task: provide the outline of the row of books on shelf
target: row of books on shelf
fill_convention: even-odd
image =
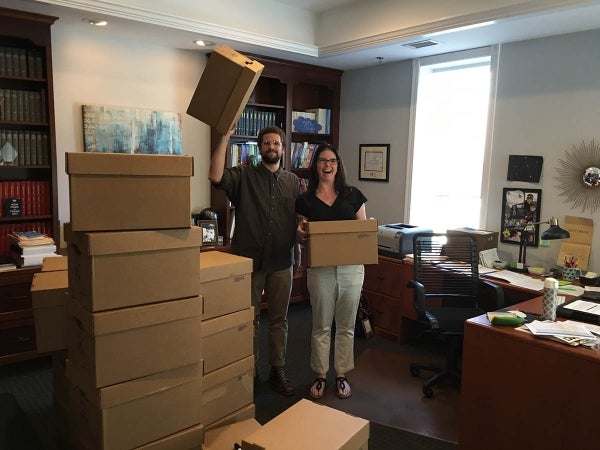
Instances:
[[[256,165],[261,162],[261,157],[259,147],[256,142],[245,142],[243,143],[234,143],[230,144],[230,156],[231,166],[244,165]]]
[[[16,165],[50,165],[50,157],[48,133],[44,131],[20,130],[0,129],[0,149],[8,143],[17,151],[17,157],[13,160],[11,164]],[[9,162],[5,161],[2,163],[6,164]]]
[[[292,142],[292,168],[309,168],[311,164],[315,151],[319,144],[313,144],[306,142]]]
[[[260,130],[265,127],[275,125],[277,124],[277,114],[273,111],[264,111],[251,108],[245,108],[242,113],[237,123],[236,128],[234,133],[237,135],[248,136],[257,136]]]
[[[29,180],[25,181],[8,181],[0,182],[0,203],[2,206],[1,217],[14,216],[43,216],[52,214],[51,201],[51,191],[50,182],[41,180],[38,181]],[[8,211],[10,205],[15,203],[14,199],[20,200],[20,214],[15,212],[15,207],[12,208],[13,212]]]
[[[33,78],[40,79],[44,78],[43,63],[43,56],[42,49],[36,48],[20,48],[8,46],[0,46],[0,76],[5,77],[12,77]]]
[[[0,259],[5,260],[9,258],[13,259],[13,261],[17,254],[22,259],[22,254],[20,250],[16,250],[14,239],[9,238],[13,233],[22,232],[29,232],[34,231],[51,238],[52,234],[52,223],[49,219],[48,221],[19,222],[11,223],[0,223]],[[45,245],[56,245],[53,239],[50,244],[42,244]]]
[[[44,88],[36,91],[14,89],[0,88],[0,120],[20,122],[43,123],[47,123],[46,100],[46,92]]]

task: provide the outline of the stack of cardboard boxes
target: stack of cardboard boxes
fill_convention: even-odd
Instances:
[[[252,260],[227,253],[215,251],[201,253],[200,266],[201,292],[204,304],[202,319],[203,387],[202,401],[206,430],[227,424],[254,417],[253,389],[254,385],[254,356],[253,352],[254,328],[254,309],[251,305],[250,287],[251,283]]]
[[[68,414],[71,444],[76,448],[104,449],[159,448],[170,446],[183,448],[200,447],[203,441],[201,333],[202,306],[198,258],[201,242],[201,229],[190,226],[190,178],[192,174],[192,158],[179,156],[82,153],[67,153],[67,160],[70,188],[71,223],[65,226],[65,238],[68,248],[67,341],[68,357],[66,371],[69,387],[69,407]]]

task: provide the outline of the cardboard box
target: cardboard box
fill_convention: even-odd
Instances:
[[[206,432],[203,450],[232,450],[232,442],[240,442],[242,438],[261,428],[261,425],[253,418],[247,418],[249,419],[216,428]]]
[[[373,219],[365,220],[321,221],[308,223],[308,267],[366,264],[378,264],[377,221]]]
[[[202,397],[203,415],[204,422],[208,427],[214,422],[219,421],[253,402],[254,384],[254,357],[250,356],[218,369],[203,377],[203,393]]]
[[[41,270],[42,272],[62,270],[67,270],[68,266],[68,256],[60,256],[56,256],[48,257],[43,258],[42,263]]]
[[[183,450],[196,449],[201,450],[203,445],[205,428],[203,424],[198,424],[158,440],[137,448],[136,450]]]
[[[125,230],[179,228],[189,227],[191,222],[190,189],[190,178],[193,174],[193,158],[188,156],[80,152],[82,153],[66,153],[66,170],[69,175],[70,217],[72,231]]]
[[[68,336],[68,350],[71,363],[80,367],[86,372],[95,387],[102,387],[199,362],[201,358],[201,297],[196,297],[95,313],[91,313],[85,309],[72,297],[67,296],[67,311],[69,315]]]
[[[447,234],[450,235],[454,234],[459,235],[469,235],[474,237],[476,241],[478,253],[484,250],[490,249],[498,247],[498,243],[499,233],[495,231],[476,230],[469,228],[461,228],[455,229],[447,230]]]
[[[264,68],[263,64],[252,60],[226,46],[222,45],[214,48],[210,56],[187,110],[188,114],[213,127],[224,134],[228,132],[241,115]]]
[[[224,252],[214,251],[200,253],[200,292],[204,300],[203,313],[203,321],[208,319],[246,309],[252,306],[251,301],[251,285],[252,259],[239,256]]]
[[[65,306],[68,287],[68,275],[67,271],[56,271],[52,272],[39,272],[34,274],[31,286],[31,295],[36,334],[36,347],[38,352],[41,353],[65,349],[66,345],[67,316]]]
[[[295,450],[348,450],[367,449],[369,436],[369,421],[305,399],[301,400],[267,423],[260,429],[245,437],[242,441],[242,450],[274,450],[278,449]]]
[[[200,290],[199,269],[199,258],[202,230],[198,227],[179,229],[120,232],[71,232],[65,224],[65,238],[68,244],[69,262],[69,291],[88,311],[99,311],[188,297],[197,296]]]
[[[151,443],[203,423],[202,418],[202,382],[199,363],[98,389],[93,386],[85,373],[80,372],[75,365],[69,367],[68,375],[73,387],[71,399],[71,431],[79,443],[78,448],[101,449],[130,449]]]
[[[224,427],[228,425],[237,423],[251,419],[255,418],[255,403],[251,403],[214,422],[205,426],[205,432],[213,429],[218,428]]]
[[[254,351],[253,343],[254,335],[254,308],[247,309],[208,320],[202,322],[202,356],[204,363],[203,375],[252,355]]]

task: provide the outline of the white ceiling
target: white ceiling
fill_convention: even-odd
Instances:
[[[228,45],[243,53],[255,53],[346,70],[483,46],[600,28],[600,1],[566,0],[459,0],[451,4],[461,6],[459,15],[443,15],[446,0],[225,0],[213,1],[165,0],[3,0],[1,6],[59,16],[61,26],[79,27],[82,33],[107,33],[129,39],[143,39],[151,43],[176,48],[200,50],[191,43],[198,38],[213,40],[217,45]],[[401,44],[425,39],[436,40],[440,45],[414,50]],[[109,27],[93,29],[82,20],[91,17],[107,18]],[[290,39],[285,36],[291,31],[303,38]],[[326,35],[327,43],[321,46],[316,43]],[[387,24],[387,30],[376,24]],[[469,8],[480,8],[469,13]]]

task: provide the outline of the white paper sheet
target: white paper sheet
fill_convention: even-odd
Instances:
[[[485,274],[485,277],[490,279],[497,278],[518,286],[529,289],[539,291],[543,290],[543,280],[530,277],[526,275],[506,270],[501,270],[494,273]]]

